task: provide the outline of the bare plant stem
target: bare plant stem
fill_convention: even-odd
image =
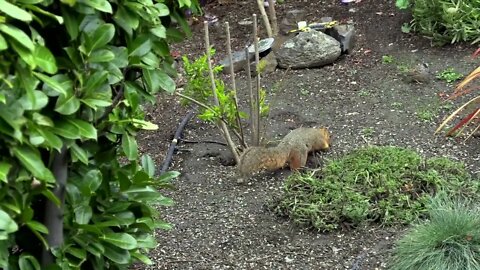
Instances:
[[[212,67],[210,51],[210,46],[208,26],[208,22],[204,21],[205,40],[207,60],[209,70],[210,80],[211,80],[213,96],[215,105],[219,107],[220,106],[216,91],[215,79]],[[219,121],[217,124],[222,132],[223,135],[228,145],[237,164],[240,162],[240,159],[234,143],[231,137],[226,124],[222,121]]]
[[[273,37],[272,33],[272,29],[269,22],[268,17],[265,10],[264,4],[264,0],[257,0],[257,3],[266,29],[268,37]],[[273,0],[269,0],[271,1]]]
[[[232,86],[234,102],[236,115],[236,119],[238,127],[240,132],[241,138],[241,143],[244,148],[248,147],[247,146],[244,138],[244,134],[242,125],[239,111],[238,100],[236,90],[236,85],[234,68],[232,52],[231,47],[231,40],[230,33],[229,24],[227,21],[225,24],[226,29],[227,41],[227,51],[230,63],[230,73],[232,82]]]

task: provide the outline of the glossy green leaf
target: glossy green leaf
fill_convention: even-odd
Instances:
[[[56,197],[54,193],[50,190],[48,189],[42,190],[42,195],[44,195],[48,200],[52,201],[55,205],[60,206],[61,203],[58,197]]]
[[[108,101],[96,99],[90,98],[85,98],[87,99],[83,99],[80,101],[96,111],[97,107],[107,107],[111,105],[113,103],[110,101]]]
[[[157,3],[154,5],[158,12],[158,16],[160,17],[164,16],[168,16],[170,14],[170,10],[169,9],[165,4],[161,3]]]
[[[40,156],[40,154],[37,150],[24,145],[18,146],[12,149],[14,155],[22,164],[29,171],[33,174],[33,176],[40,180],[44,180],[48,182],[54,182],[55,180],[51,172],[45,166]]]
[[[151,50],[152,46],[151,40],[149,35],[142,35],[138,37],[128,46],[129,56],[131,57],[136,56],[141,57],[147,54]]]
[[[25,254],[21,254],[18,260],[18,265],[20,270],[41,270],[40,264],[39,263],[35,257],[26,253]]]
[[[145,130],[158,130],[158,125],[154,124],[150,122],[138,119],[132,119],[132,124],[137,128]]]
[[[36,68],[36,64],[35,59],[33,55],[32,51],[21,45],[20,44],[20,43],[13,40],[12,39],[9,43],[12,48],[16,51],[23,61],[25,61],[29,66],[32,69]]]
[[[128,66],[128,49],[125,47],[112,47],[108,48],[115,54],[115,59],[113,59],[112,63],[119,68],[123,68]]]
[[[14,220],[4,211],[0,209],[0,235],[2,231],[8,234],[15,232],[18,230],[18,226]],[[0,240],[4,240],[5,239],[0,239]]]
[[[113,18],[115,22],[131,36],[132,35],[132,31],[138,28],[139,24],[139,20],[138,16],[122,6],[119,6]]]
[[[153,265],[153,263],[149,257],[138,252],[134,252],[133,251],[132,256],[141,262],[147,265]]]
[[[153,177],[155,173],[155,164],[152,158],[148,155],[143,155],[141,158],[141,163],[142,169],[150,176],[148,177]]]
[[[84,3],[97,10],[107,13],[112,13],[112,8],[110,4],[107,0],[78,0],[76,1]]]
[[[79,119],[67,119],[68,122],[77,128],[80,133],[81,136],[87,138],[96,140],[97,138],[97,131],[95,127],[90,123]]]
[[[30,98],[25,95],[20,98],[19,100],[20,104],[22,104],[23,109],[28,110],[39,110],[43,108],[47,105],[48,101],[48,98],[46,94],[41,91],[35,90],[33,92],[32,90],[32,95]]]
[[[75,207],[74,211],[75,215],[75,222],[78,224],[87,224],[89,223],[91,219],[93,214],[92,209],[89,205],[80,205],[76,207]]]
[[[144,235],[137,236],[137,244],[139,248],[152,249],[156,247],[157,243],[155,237],[149,234],[142,234]]]
[[[162,89],[170,93],[174,92],[176,87],[175,82],[172,78],[171,78],[163,71],[159,69],[151,70],[147,69],[143,69],[143,73],[144,77],[143,78],[149,91],[149,92],[153,94],[158,92],[161,88]]]
[[[34,51],[34,45],[32,41],[29,36],[24,33],[23,31],[16,27],[12,25],[8,24],[0,24],[0,31],[9,36],[15,40],[30,51]]]
[[[70,37],[70,40],[73,40],[77,38],[79,33],[79,25],[80,25],[78,17],[74,14],[69,9],[62,5],[61,8],[62,16],[64,19],[64,23],[67,31]]]
[[[74,95],[73,91],[69,91],[66,95],[61,95],[59,96],[55,105],[55,109],[54,110],[59,113],[65,115],[70,115],[75,113],[79,110],[80,106],[80,100]]]
[[[163,25],[159,25],[155,27],[150,29],[150,32],[156,36],[160,38],[166,38],[166,29]]]
[[[11,164],[4,161],[1,161],[0,164],[0,180],[6,183],[7,183],[8,179],[7,177],[10,170],[12,166]],[[1,231],[1,227],[0,229]]]
[[[138,157],[138,148],[136,140],[134,137],[126,133],[124,133],[122,137],[122,147],[124,152],[126,156],[129,160],[136,160]]]
[[[99,50],[93,51],[90,55],[89,59],[88,60],[93,63],[102,62],[107,62],[111,61],[115,58],[115,54],[111,51],[106,49],[101,49]]]
[[[27,12],[23,9],[16,6],[4,0],[0,0],[0,10],[4,13],[11,17],[21,21],[28,22],[32,20],[32,16]]]
[[[84,88],[85,95],[88,97],[91,97],[91,94],[96,92],[101,86],[107,82],[108,74],[108,72],[104,70],[100,70],[102,71],[97,71],[90,75],[86,80],[86,82]]]
[[[83,176],[83,180],[80,186],[80,191],[81,189],[82,193],[89,194],[94,194],[95,192],[100,186],[102,182],[102,175],[100,171],[101,170],[99,170],[94,169],[89,171]]]
[[[87,254],[86,250],[78,248],[72,247],[74,246],[70,246],[65,249],[65,253],[67,253],[81,260],[85,260],[87,255]]]
[[[37,147],[45,142],[45,138],[38,133],[39,132],[32,132],[34,131],[30,132],[29,140],[30,144],[36,147]]]
[[[105,250],[103,255],[115,263],[120,264],[126,264],[130,261],[131,257],[130,253],[128,250],[120,248],[116,246],[111,244],[105,243],[104,246]]]
[[[50,147],[57,150],[58,151],[60,151],[63,145],[63,143],[61,139],[59,137],[49,130],[44,128],[40,128],[36,130],[45,140],[45,144]]]
[[[54,125],[52,120],[48,117],[39,113],[36,112],[32,114],[32,119],[37,125],[53,127]]]
[[[114,245],[122,249],[130,250],[136,248],[137,246],[137,242],[135,238],[129,234],[125,233],[106,233],[101,239],[104,241]]]
[[[48,234],[48,230],[46,226],[39,222],[34,220],[31,220],[27,222],[26,221],[26,225],[32,230],[33,230],[37,231],[43,234]]]
[[[8,48],[8,45],[4,37],[2,37],[4,36],[0,34],[0,51],[2,51]]]
[[[55,20],[60,24],[63,24],[64,22],[63,17],[59,16],[49,12],[44,9],[42,9],[37,6],[33,5],[29,5],[28,9],[29,8],[32,11],[39,13],[43,15],[51,18]]]
[[[47,73],[51,74],[55,74],[56,73],[58,69],[56,63],[56,61],[53,55],[47,47],[37,45],[35,48],[33,55],[35,60],[34,60],[38,67],[39,67],[44,71]]]
[[[177,178],[180,174],[179,172],[175,171],[169,171],[160,175],[160,177],[158,179],[159,182],[168,182],[172,180],[173,179]]]
[[[60,120],[55,122],[55,126],[53,129],[54,133],[55,133],[60,136],[69,139],[80,139],[81,135],[79,131],[79,128],[71,123],[64,120]]]
[[[88,54],[95,50],[103,47],[109,43],[113,38],[115,33],[115,28],[113,24],[111,24],[107,23],[100,26],[94,31],[91,37],[91,43],[87,48]]]
[[[61,94],[66,96],[67,95],[67,91],[71,90],[72,83],[70,81],[70,84],[65,83],[65,81],[60,81],[65,77],[56,76],[50,77],[40,73],[34,72],[33,74],[52,89],[53,90]],[[66,87],[71,86],[68,88]]]
[[[76,144],[75,143],[70,146],[70,151],[72,158],[73,161],[77,161],[78,160],[83,163],[83,164],[88,165],[88,156],[87,152]]]

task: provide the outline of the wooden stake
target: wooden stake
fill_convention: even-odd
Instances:
[[[264,4],[264,0],[257,0],[257,3],[266,29],[268,37],[273,37],[272,33],[272,29],[269,22],[268,17],[265,10]]]
[[[212,85],[212,90],[213,94],[214,102],[216,106],[220,106],[216,90],[215,80],[211,62],[210,47],[209,35],[208,26],[208,22],[204,20],[204,25],[206,52],[210,78]],[[237,164],[239,164],[240,160],[237,150],[226,125],[222,120],[217,123],[228,145]]]
[[[278,25],[276,13],[275,8],[275,1],[273,0],[269,0],[269,14],[272,30],[273,36],[275,37],[277,36],[279,31],[278,29]]]
[[[228,56],[230,63],[230,73],[232,82],[232,87],[234,102],[236,113],[236,119],[238,127],[240,132],[241,138],[241,143],[244,148],[248,147],[247,146],[244,137],[243,129],[240,117],[236,87],[235,76],[233,59],[231,47],[231,40],[230,33],[229,24],[227,21],[225,24],[226,29],[227,41],[227,50]]]
[[[255,60],[256,88],[254,94],[254,100],[255,108],[254,106],[255,114],[255,120],[254,118],[256,132],[255,132],[257,135],[254,142],[254,145],[258,146],[260,142],[260,106],[259,102],[260,96],[260,90],[261,86],[260,81],[260,73],[258,69],[259,63],[259,48],[258,41],[257,15],[253,13],[253,22],[254,32],[253,37],[254,35],[254,41],[253,41],[255,53]]]

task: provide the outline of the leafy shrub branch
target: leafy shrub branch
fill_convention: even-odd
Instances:
[[[50,1],[0,1],[0,150],[3,154],[0,160],[0,269],[125,269],[134,261],[151,263],[145,252],[157,245],[152,233],[156,228],[170,228],[168,224],[160,219],[156,207],[171,205],[172,201],[158,193],[157,188],[166,188],[170,179],[179,175],[173,171],[156,178],[153,160],[147,155],[140,156],[135,137],[140,129],[153,130],[158,126],[144,120],[144,104],[155,100],[154,95],[161,91],[173,92],[176,86],[170,77],[172,60],[169,53],[169,43],[181,40],[189,31],[183,16],[185,8],[199,9],[196,1],[180,0],[162,2],[144,1],[76,1],[72,0]],[[170,23],[174,20],[180,25],[179,30]]]

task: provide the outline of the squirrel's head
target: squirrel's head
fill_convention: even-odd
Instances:
[[[330,147],[330,133],[327,128],[320,128],[319,131],[321,135],[322,140],[321,138],[319,149],[324,150],[328,150]]]

